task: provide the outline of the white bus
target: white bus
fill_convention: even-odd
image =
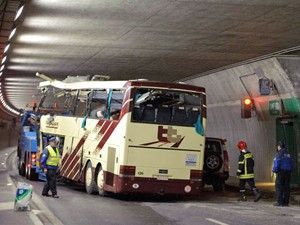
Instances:
[[[101,196],[108,192],[119,193],[142,193],[192,195],[198,195],[201,190],[202,182],[205,140],[204,134],[206,121],[206,97],[204,88],[180,83],[169,83],[140,80],[132,81],[85,81],[69,83],[54,80],[39,83],[46,96],[39,108],[51,109],[52,113],[41,117],[40,131],[41,137],[40,149],[46,146],[46,137],[50,135],[56,135],[61,138],[62,160],[60,171],[62,177],[85,184],[87,193],[98,192]]]

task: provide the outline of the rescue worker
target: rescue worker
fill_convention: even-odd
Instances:
[[[240,196],[239,200],[242,201],[247,201],[247,198],[245,194],[245,186],[247,182],[249,185],[255,197],[254,202],[256,202],[260,200],[261,196],[261,194],[257,188],[256,189],[254,178],[254,160],[253,156],[251,152],[247,150],[247,146],[246,142],[242,141],[239,141],[237,145],[238,149],[240,150],[240,154],[238,162],[238,166],[237,175],[239,179]]]
[[[46,196],[47,197],[51,196],[55,198],[60,198],[57,194],[56,182],[58,166],[59,166],[61,157],[59,151],[58,146],[59,142],[59,138],[54,136],[49,139],[49,144],[43,151],[41,159],[41,165],[46,175],[47,180],[45,184],[42,192],[42,196]],[[51,190],[52,195],[49,195],[49,190]]]
[[[272,170],[276,175],[275,187],[276,193],[276,203],[274,203],[274,206],[288,206],[289,204],[290,192],[290,184],[291,174],[294,165],[293,160],[291,156],[288,152],[283,142],[278,142],[277,147],[277,152],[274,159],[274,162]]]

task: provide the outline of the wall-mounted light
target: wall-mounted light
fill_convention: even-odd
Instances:
[[[8,40],[9,40],[13,37],[16,32],[16,28],[14,28],[9,36]]]
[[[24,8],[24,5],[20,7],[17,12],[14,20],[17,20],[22,13]]]
[[[3,71],[5,67],[5,65],[2,65],[0,69],[0,71]]]
[[[3,72],[0,72],[0,78],[2,76]],[[1,89],[1,88],[0,87],[0,89]]]
[[[4,52],[5,54],[8,50],[10,46],[10,44],[6,45],[6,47],[4,48]]]
[[[5,61],[6,61],[7,57],[8,56],[4,56],[1,62],[2,65]]]

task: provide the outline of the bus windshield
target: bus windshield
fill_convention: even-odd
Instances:
[[[169,125],[190,126],[194,126],[199,116],[201,116],[202,102],[202,95],[199,93],[188,92],[167,90],[162,89],[144,88],[136,89],[134,98],[134,102],[132,116],[132,122],[144,123],[148,123]]]

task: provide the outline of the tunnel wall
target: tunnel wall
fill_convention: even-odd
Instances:
[[[16,126],[13,122],[12,120],[8,120],[0,119],[0,150],[4,148],[15,146],[17,145],[17,140],[18,134]]]
[[[207,100],[207,136],[224,138],[228,140],[227,144],[230,160],[230,175],[235,176],[239,152],[237,151],[236,144],[239,140],[245,140],[248,144],[248,149],[253,152],[255,159],[255,167],[256,179],[260,181],[268,182],[272,181],[271,172],[275,151],[276,137],[276,117],[269,114],[269,100],[288,100],[292,99],[295,103],[298,114],[300,110],[299,101],[295,89],[288,75],[276,58],[271,58],[258,62],[239,66],[221,71],[205,76],[201,76],[184,81],[194,85],[202,86],[206,88]],[[248,96],[252,97],[255,101],[256,113],[252,118],[246,119],[241,119],[241,99]],[[258,78],[266,77],[272,79],[277,88],[278,92],[274,90],[270,96],[261,96],[259,92]],[[300,131],[298,121],[298,131]],[[298,143],[298,153],[300,146]]]

